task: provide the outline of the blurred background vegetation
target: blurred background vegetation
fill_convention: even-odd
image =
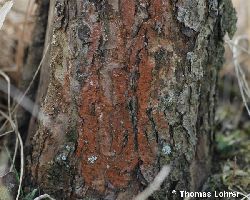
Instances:
[[[250,43],[250,0],[233,0],[233,2],[237,11],[238,20],[237,25],[237,31],[232,41],[230,41],[226,36],[225,53],[225,63],[223,67],[220,71],[218,83],[219,83],[218,101],[216,111],[216,120],[215,135],[216,141],[215,154],[213,168],[213,174],[204,186],[203,190],[208,191],[215,190],[219,191],[226,190],[231,190],[240,192],[245,195],[245,199],[250,199],[250,121],[250,117],[244,105],[239,87],[238,80],[235,70],[234,59],[237,59],[244,74],[248,85],[250,85],[250,51],[249,47]],[[236,58],[229,46],[239,37],[249,38],[241,41],[237,47],[239,54]],[[250,99],[247,99],[247,104],[250,105]],[[246,51],[242,51],[243,47]]]

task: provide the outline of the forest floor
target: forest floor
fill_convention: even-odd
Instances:
[[[242,194],[240,199],[250,199],[250,196],[245,197],[250,194],[250,123],[250,118],[245,108],[237,87],[237,82],[233,77],[224,79],[222,76],[219,82],[219,88],[220,94],[218,105],[216,109],[216,116],[215,139],[216,140],[215,147],[215,152],[213,162],[212,174],[204,185],[203,187],[203,191],[236,191]],[[225,86],[228,88],[227,92],[225,94]],[[227,198],[231,200],[233,198]]]

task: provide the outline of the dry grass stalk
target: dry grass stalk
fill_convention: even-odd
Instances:
[[[141,193],[137,195],[134,199],[135,200],[145,200],[156,191],[159,190],[160,187],[164,180],[166,179],[170,172],[170,167],[168,166],[163,166],[161,170],[150,185]]]

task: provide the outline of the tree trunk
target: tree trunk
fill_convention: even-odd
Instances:
[[[206,179],[210,171],[213,137],[214,113],[216,94],[217,73],[223,59],[223,37],[226,32],[233,34],[234,12],[230,0],[171,0],[55,0],[51,0],[50,10],[55,12],[51,24],[47,29],[47,41],[51,41],[50,56],[44,65],[47,69],[42,71],[40,88],[46,88],[46,94],[38,94],[43,118],[32,140],[32,154],[29,166],[32,177],[32,182],[44,191],[58,199],[131,199],[148,185],[155,177],[163,165],[171,165],[171,174],[163,184],[160,190],[152,195],[152,199],[181,199],[178,194],[171,194],[172,190],[198,191]]]

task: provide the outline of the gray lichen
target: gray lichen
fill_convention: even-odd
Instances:
[[[89,157],[88,156],[88,161],[90,164],[94,164],[97,159],[98,159],[97,156],[93,155]]]
[[[67,143],[69,144],[65,144],[64,148],[60,151],[59,152],[55,159],[55,160],[58,164],[62,164],[66,162],[69,157],[72,153],[73,151],[74,153],[75,148],[73,143]]]
[[[75,161],[73,156],[75,149],[75,144],[73,143],[67,143],[64,145],[62,145],[58,152],[53,161],[49,162],[49,166],[51,166],[47,169],[48,171],[47,177],[50,181],[48,186],[47,184],[46,187],[52,196],[53,195],[58,198],[63,197],[70,194],[75,186],[71,184],[73,183],[70,181],[75,179],[74,178],[76,174],[75,166]],[[51,190],[51,188],[56,188],[56,190],[50,191],[49,190]],[[65,189],[62,193],[61,188]],[[64,186],[67,185],[67,187]]]
[[[162,149],[163,154],[166,155],[170,155],[172,151],[171,146],[168,145],[164,145]]]
[[[206,5],[206,1],[204,0],[185,0],[187,1],[182,1],[180,4],[178,1],[177,6],[177,18],[180,22],[184,23],[185,26],[192,29],[196,31],[199,31],[200,28],[203,24],[205,19]]]

